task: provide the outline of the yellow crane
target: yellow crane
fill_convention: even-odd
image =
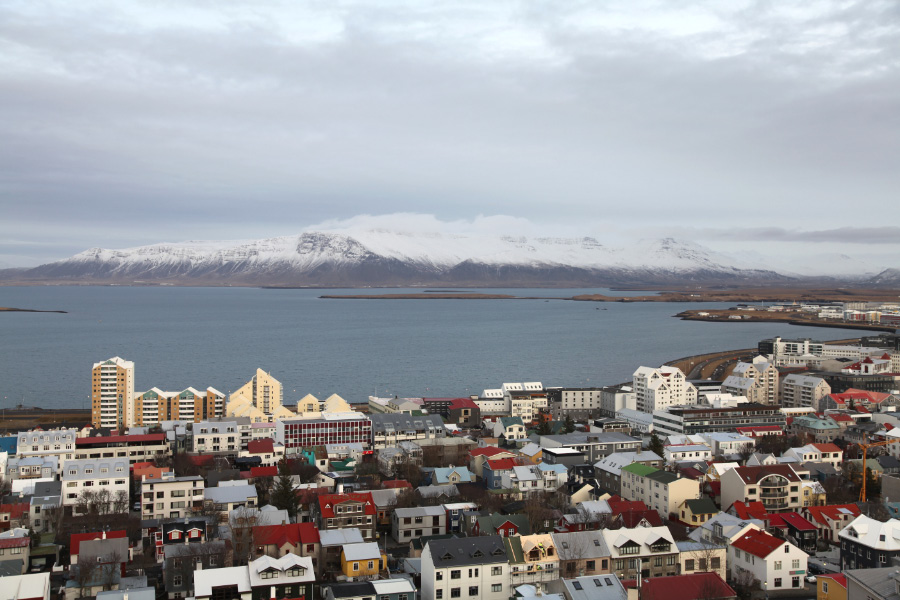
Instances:
[[[860,495],[860,502],[866,502],[866,483],[867,479],[866,475],[867,461],[867,450],[871,447],[886,446],[886,445],[900,441],[900,438],[895,438],[893,439],[876,442],[859,443],[858,445],[863,452],[862,475],[862,483]]]

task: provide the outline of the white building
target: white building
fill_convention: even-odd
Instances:
[[[728,562],[730,566],[732,579],[740,578],[745,571],[759,581],[767,592],[775,592],[787,589],[800,589],[804,587],[803,581],[807,571],[807,554],[789,542],[782,540],[762,531],[752,529],[748,529],[731,541],[728,550]]]
[[[181,518],[192,515],[194,508],[201,509],[203,504],[205,484],[204,479],[199,476],[176,476],[164,476],[160,479],[146,479],[141,482],[141,510],[143,519]]]
[[[193,447],[195,452],[204,453],[222,452],[237,453],[241,450],[241,437],[237,421],[203,421],[193,424]]]
[[[105,501],[109,512],[118,511],[127,512],[129,508],[130,464],[127,459],[85,459],[67,461],[63,468],[61,479],[62,483],[63,507],[75,514],[79,514],[79,500],[93,498],[95,502]]]
[[[636,409],[648,413],[664,410],[672,406],[697,404],[698,395],[696,387],[687,381],[683,372],[675,367],[665,366],[654,368],[642,366],[633,373],[633,386],[636,399]]]
[[[18,433],[16,456],[20,458],[39,457],[44,458],[55,457],[57,461],[57,467],[61,469],[65,462],[74,458],[75,448],[78,430],[72,427],[71,429],[38,430]]]
[[[796,373],[792,373],[783,378],[781,382],[781,388],[782,406],[787,407],[812,407],[817,409],[821,400],[831,393],[831,386],[822,378]]]
[[[483,536],[458,539],[434,540],[428,542],[421,555],[421,579],[420,600],[451,600],[459,598],[478,598],[484,600],[507,600],[511,596],[509,559],[503,538],[499,536]]]

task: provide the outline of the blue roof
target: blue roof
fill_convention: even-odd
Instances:
[[[467,467],[455,467],[451,468],[434,468],[433,481],[436,483],[448,483],[450,475],[455,471],[459,476],[459,483],[465,483],[472,482],[474,479]]]
[[[10,436],[6,437],[0,437],[0,452],[6,451],[11,455],[16,454],[17,450],[17,436]]]

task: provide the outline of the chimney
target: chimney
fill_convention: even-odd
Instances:
[[[102,533],[102,537],[101,539],[105,540],[107,538],[107,534],[105,530]]]

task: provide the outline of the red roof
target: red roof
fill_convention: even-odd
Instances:
[[[504,459],[488,460],[486,465],[489,466],[491,470],[495,471],[500,470],[507,470],[511,469],[517,465],[516,461],[511,458],[502,458]]]
[[[411,483],[405,480],[387,480],[382,482],[382,489],[394,489],[411,488],[413,487]]]
[[[780,514],[784,522],[796,529],[803,531],[815,531],[818,529],[815,525],[799,514],[795,512],[780,513]]]
[[[79,555],[80,542],[95,540],[99,540],[104,538],[104,532],[92,532],[90,533],[72,534],[70,538],[70,555]],[[105,533],[105,538],[110,539],[127,538],[127,532],[124,530],[120,530],[116,531],[110,531]]]
[[[843,451],[836,444],[830,443],[815,443],[811,445],[821,452],[835,453],[835,452],[839,453]]]
[[[30,537],[26,535],[21,537],[13,538],[4,538],[0,539],[0,549],[15,548],[22,547],[26,547],[30,545]]]
[[[314,544],[320,542],[319,531],[312,522],[277,525],[253,526],[253,541],[258,545],[274,545],[279,548],[287,544],[294,546],[301,544]]]
[[[768,514],[768,512],[761,501],[758,501],[746,503],[742,501],[736,501],[732,506],[737,517],[744,520],[749,519],[754,519],[765,520]]]
[[[738,549],[764,559],[778,548],[782,547],[786,542],[767,533],[760,531],[751,529],[746,532],[740,537],[732,542],[732,546]]]
[[[783,433],[783,429],[779,426],[771,425],[769,426],[755,426],[737,427],[735,428],[737,432],[745,435],[750,434],[766,432],[771,432],[775,431]]]
[[[813,520],[824,525],[829,525],[828,519],[834,521],[839,520],[841,516],[849,514],[852,519],[860,516],[861,512],[859,508],[856,504],[843,504],[841,505],[815,506],[806,507],[806,509]]]
[[[450,409],[460,409],[464,408],[475,409],[479,408],[477,404],[472,400],[468,398],[459,398],[452,400],[449,406]]]
[[[836,422],[854,422],[853,418],[848,415],[839,413],[832,413],[827,416]]]
[[[100,436],[80,438],[76,438],[76,447],[99,445],[110,443],[136,443],[153,441],[158,442],[164,442],[167,434],[161,433],[155,434],[125,435],[104,436]]]
[[[17,520],[22,518],[26,514],[27,514],[30,508],[30,504],[26,502],[19,502],[17,503],[9,503],[0,505],[0,513],[7,514],[5,513],[10,513],[10,520]]]
[[[695,573],[689,574],[665,577],[647,578],[642,581],[640,596],[642,600],[695,600],[699,598],[713,600],[737,597],[736,592],[715,573]],[[634,587],[633,584],[625,587]]]
[[[250,477],[273,477],[278,476],[278,467],[274,466],[263,466],[259,467],[251,467],[250,472]]]
[[[199,467],[204,466],[212,466],[215,461],[215,455],[190,455],[186,458],[194,465]]]
[[[783,464],[781,465],[753,466],[737,467],[731,470],[739,476],[744,483],[755,484],[770,475],[779,475],[791,482],[799,482],[800,479],[790,465]]]
[[[857,389],[855,388],[848,388],[845,392],[829,395],[835,402],[843,404],[850,400],[877,403],[881,403],[891,394]]]
[[[375,515],[377,510],[370,492],[359,492],[357,493],[333,494],[322,495],[318,498],[320,511],[322,518],[331,518],[335,517],[334,507],[347,502],[362,502],[365,515]]]
[[[679,468],[678,470],[680,474],[689,479],[698,480],[704,477],[703,473],[697,469],[693,467],[687,467],[683,468]]]
[[[817,576],[817,579],[821,579],[825,578],[830,579],[845,589],[847,588],[846,576],[842,574],[823,574]]]
[[[476,448],[470,451],[470,457],[485,456],[489,457],[494,456],[501,453],[509,453],[508,451],[494,446],[485,446],[487,447]]]
[[[270,438],[266,438],[264,439],[252,440],[248,442],[247,449],[249,453],[254,454],[274,453],[274,441]]]

